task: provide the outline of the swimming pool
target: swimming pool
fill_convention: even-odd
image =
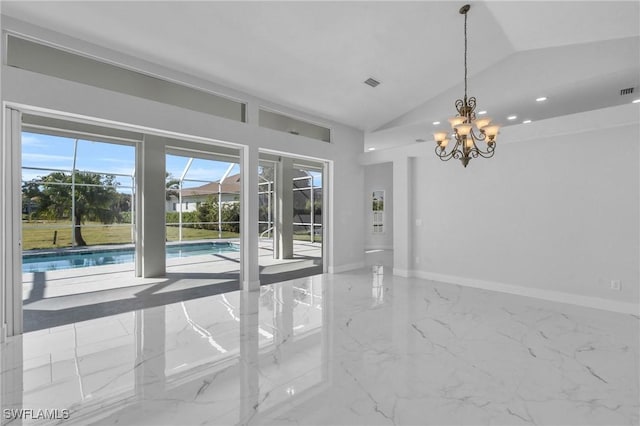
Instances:
[[[134,263],[134,248],[71,251],[62,251],[53,253],[23,254],[22,273],[35,272],[43,272],[56,270],[82,268],[91,266],[95,266],[130,263]],[[209,242],[202,243],[167,245],[166,250],[167,258],[176,258],[201,255],[227,253],[239,251],[239,245],[229,242]]]

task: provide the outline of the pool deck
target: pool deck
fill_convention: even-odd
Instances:
[[[191,299],[239,289],[240,261],[240,252],[219,253],[167,259],[167,272],[164,277],[152,278],[135,278],[133,263],[98,266],[23,274],[23,303],[25,332],[84,319],[89,319],[137,309],[171,303],[181,299]],[[298,241],[294,242],[294,259],[274,260],[271,239],[261,239],[259,249],[260,279],[262,283],[271,283],[301,276],[322,273],[321,244]]]

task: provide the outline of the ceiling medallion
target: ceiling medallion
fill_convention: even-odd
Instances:
[[[443,161],[447,161],[453,158],[461,161],[465,168],[471,159],[480,157],[489,158],[494,155],[496,138],[500,126],[490,124],[491,118],[482,118],[476,119],[476,97],[467,98],[467,14],[471,6],[467,4],[460,9],[459,13],[464,15],[464,99],[456,99],[455,106],[458,114],[448,120],[454,130],[455,144],[450,152],[446,152],[446,148],[449,142],[449,132],[438,132],[433,134],[437,144],[435,151],[437,156]],[[478,145],[482,142],[487,146],[483,151]]]

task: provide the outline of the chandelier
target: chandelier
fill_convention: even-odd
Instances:
[[[496,138],[499,129],[498,125],[490,125],[491,118],[476,118],[476,97],[467,98],[467,14],[470,9],[470,5],[466,4],[458,12],[464,16],[464,99],[456,99],[455,106],[458,114],[448,120],[454,132],[452,135],[455,139],[455,144],[450,152],[446,151],[449,140],[449,132],[438,132],[433,134],[437,144],[435,151],[437,156],[443,161],[447,161],[453,158],[461,160],[465,168],[471,159],[480,157],[489,158],[494,155]],[[478,145],[482,145],[486,145],[486,149],[482,150]]]

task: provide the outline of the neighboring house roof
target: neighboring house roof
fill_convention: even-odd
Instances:
[[[218,194],[219,190],[223,193],[240,193],[241,186],[240,181],[240,173],[235,175],[229,176],[226,178],[219,189],[218,181],[209,183],[197,187],[189,188],[182,189],[182,197],[197,196],[205,196]]]
[[[182,191],[182,198],[186,197],[205,196],[218,194],[219,189],[218,186],[218,181],[191,188],[184,188]],[[220,192],[225,193],[230,193],[239,194],[241,189],[241,174],[236,174],[227,177],[223,182],[220,189]],[[308,186],[308,182],[304,180],[297,180],[293,182],[296,188],[300,188]],[[306,172],[296,169],[293,174],[294,178],[309,176]]]

